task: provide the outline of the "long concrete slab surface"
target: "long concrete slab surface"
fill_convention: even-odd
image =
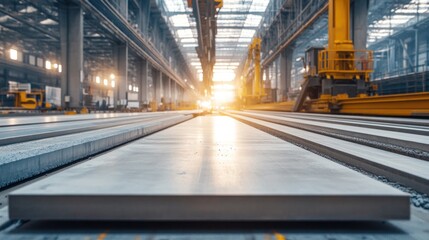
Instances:
[[[225,116],[206,116],[197,118],[139,140],[13,192],[9,197],[9,213],[11,219],[44,220],[224,220],[262,221],[267,220],[369,220],[408,219],[410,213],[409,196],[398,190],[324,158]]]

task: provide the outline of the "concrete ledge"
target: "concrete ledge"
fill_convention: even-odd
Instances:
[[[158,119],[137,124],[131,124],[118,127],[88,132],[81,134],[75,134],[29,142],[20,144],[15,144],[2,147],[0,149],[2,153],[0,156],[0,188],[35,176],[77,160],[82,159],[109,149],[132,140],[139,138],[182,122],[191,119],[193,116],[181,116],[169,117],[162,120]]]
[[[143,221],[322,221],[376,221],[390,219],[408,219],[410,215],[409,202],[409,196],[397,196],[379,195],[367,196],[351,195],[347,196],[339,194],[334,196],[314,195],[255,195],[251,194],[241,195],[142,195],[136,194],[125,196],[104,196],[95,194],[79,195],[62,195],[48,196],[44,195],[12,194],[10,198],[9,208],[10,212],[9,218],[14,220],[21,219],[28,219],[30,215],[32,220],[61,220],[110,221],[114,220],[131,221],[136,220]]]

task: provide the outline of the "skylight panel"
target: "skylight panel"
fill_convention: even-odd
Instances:
[[[240,37],[244,38],[253,37],[256,31],[257,30],[252,30],[244,29],[241,31],[241,35]]]
[[[250,43],[252,39],[250,38],[239,38],[238,41],[239,42],[241,43],[246,42]]]
[[[185,7],[182,1],[178,0],[164,0],[164,3],[166,8],[168,12],[181,12],[185,11]]]
[[[267,6],[270,1],[264,0],[253,0],[253,2],[251,6],[249,11],[265,11],[265,10]]]
[[[196,43],[197,40],[194,38],[183,38],[179,41],[182,43]]]
[[[177,30],[177,35],[178,33],[179,38],[186,38],[193,37],[193,33],[191,29],[180,29],[182,30]]]
[[[179,15],[175,15],[170,17],[170,20],[174,27],[190,27],[190,22],[189,24],[188,16],[185,14],[181,14]]]
[[[258,27],[262,19],[262,16],[257,15],[249,14],[246,19],[244,26],[251,27]]]

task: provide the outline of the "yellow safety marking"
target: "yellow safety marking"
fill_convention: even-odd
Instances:
[[[286,240],[286,237],[283,235],[279,233],[275,232],[274,231],[274,235],[276,239],[277,240]]]
[[[98,236],[97,240],[104,240],[106,238],[107,234],[108,233],[102,233]]]

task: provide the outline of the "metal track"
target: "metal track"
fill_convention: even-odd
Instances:
[[[336,138],[361,144],[412,157],[424,160],[429,161],[429,148],[428,144],[408,140],[400,139],[394,137],[387,137],[374,134],[371,133],[371,128],[375,128],[374,125],[362,124],[356,124],[334,121],[335,125],[339,126],[344,125],[348,125],[367,129],[367,132],[360,132],[348,130],[344,130],[344,127],[335,127],[334,124],[329,124],[330,127],[320,126],[323,120],[316,117],[311,122],[300,119],[293,119],[289,117],[281,116],[276,116],[272,114],[262,113],[238,112],[233,112],[233,113],[287,126],[304,130]],[[410,129],[406,130],[391,126],[385,126],[377,128],[392,131],[392,136],[396,133],[399,132],[409,133],[418,131],[415,129]],[[427,135],[429,132],[425,131],[418,135]]]
[[[59,130],[52,131],[48,129],[38,133],[33,133],[35,131],[41,130],[39,125],[43,123],[36,123],[30,125],[36,125],[37,128],[35,130],[31,131],[24,135],[13,135],[9,137],[0,137],[0,146],[3,146],[12,144],[38,140],[42,139],[73,134],[96,130],[116,127],[140,122],[144,122],[156,119],[160,119],[168,116],[172,116],[173,114],[168,115],[162,114],[164,115],[152,116],[148,116],[144,117],[140,116],[130,118],[120,119],[103,119],[105,122],[100,121],[99,119],[85,120],[78,120],[55,123],[49,123],[50,127],[56,124]],[[79,122],[79,125],[75,126],[68,126],[64,124],[71,122]],[[0,128],[0,133],[5,130],[7,131],[9,130],[5,127]],[[89,122],[90,126],[87,126]]]
[[[349,139],[345,142],[343,136],[337,134],[333,134],[326,129],[320,133],[321,129],[315,128],[309,128],[304,124],[292,124],[274,119],[269,116],[263,116],[247,113],[233,111],[223,113],[229,116],[280,138],[323,156],[358,168],[378,176],[384,176],[390,180],[394,181],[414,189],[425,194],[429,194],[429,180],[427,176],[418,175],[417,172],[423,170],[417,167],[414,172],[394,167],[394,159],[390,163],[392,164],[386,164],[390,159],[385,159],[384,163],[380,162],[372,161],[368,155],[372,155],[375,157],[383,157],[386,152],[381,147],[373,146],[371,153],[363,152],[360,154],[353,153],[354,148],[358,150],[359,146],[371,145]],[[338,147],[331,147],[324,142],[320,142],[320,139],[338,139]],[[428,167],[429,163],[423,160],[412,158],[408,158],[404,156],[403,159],[409,159],[419,163],[422,166]],[[322,136],[317,140],[316,137],[310,138],[304,134],[306,131],[314,136]],[[339,146],[344,143],[350,146],[350,151]],[[298,129],[302,134],[291,133],[293,129]],[[391,155],[397,151],[391,150]],[[367,146],[362,149],[368,149]]]

